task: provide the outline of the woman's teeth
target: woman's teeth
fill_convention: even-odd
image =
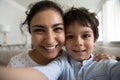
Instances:
[[[56,47],[54,46],[52,47],[44,47],[47,49],[54,49]]]

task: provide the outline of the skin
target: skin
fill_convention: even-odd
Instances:
[[[30,28],[32,39],[32,43],[34,50],[33,50],[29,53],[32,59],[38,63],[43,65],[48,63],[55,58],[60,54],[59,52],[61,49],[63,45],[65,40],[65,36],[64,29],[63,20],[60,14],[56,11],[51,9],[48,9],[41,12],[38,12],[33,18],[30,23]]]
[[[48,80],[47,77],[46,78],[43,74],[36,70],[32,68],[16,68],[12,69],[14,68],[10,68],[6,67],[8,68],[0,66],[0,80]]]
[[[93,32],[91,28],[86,26],[83,26],[77,22],[72,23],[71,26],[70,24],[66,30],[66,40],[65,45],[67,50],[69,54],[70,55],[75,59],[81,62],[90,58],[90,54],[92,53],[94,46],[96,43],[96,39],[94,42],[94,37]]]
[[[93,54],[95,55],[94,60],[96,61],[100,61],[102,59],[106,59],[104,58],[109,59],[116,59],[116,56],[106,54],[102,53],[98,54]]]

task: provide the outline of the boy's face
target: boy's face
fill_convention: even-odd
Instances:
[[[69,54],[70,55],[75,59],[79,61],[82,61],[90,58],[90,55],[93,50],[95,44],[94,40],[94,36],[93,32],[91,28],[86,26],[82,26],[77,22],[72,23],[71,25],[67,26],[66,31],[66,40],[65,45],[67,50]]]

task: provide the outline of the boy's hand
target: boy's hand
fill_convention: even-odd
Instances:
[[[100,54],[95,54],[94,61],[98,61],[102,59],[116,59],[118,57],[110,55],[102,53]]]

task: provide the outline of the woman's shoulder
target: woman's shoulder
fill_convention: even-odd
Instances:
[[[13,67],[20,66],[20,65],[25,63],[27,61],[28,55],[29,57],[28,51],[25,51],[11,58],[10,62],[9,62],[8,66]]]
[[[30,52],[27,51],[25,51],[11,58],[11,60],[14,60],[26,58],[26,56],[30,55],[28,53]]]

